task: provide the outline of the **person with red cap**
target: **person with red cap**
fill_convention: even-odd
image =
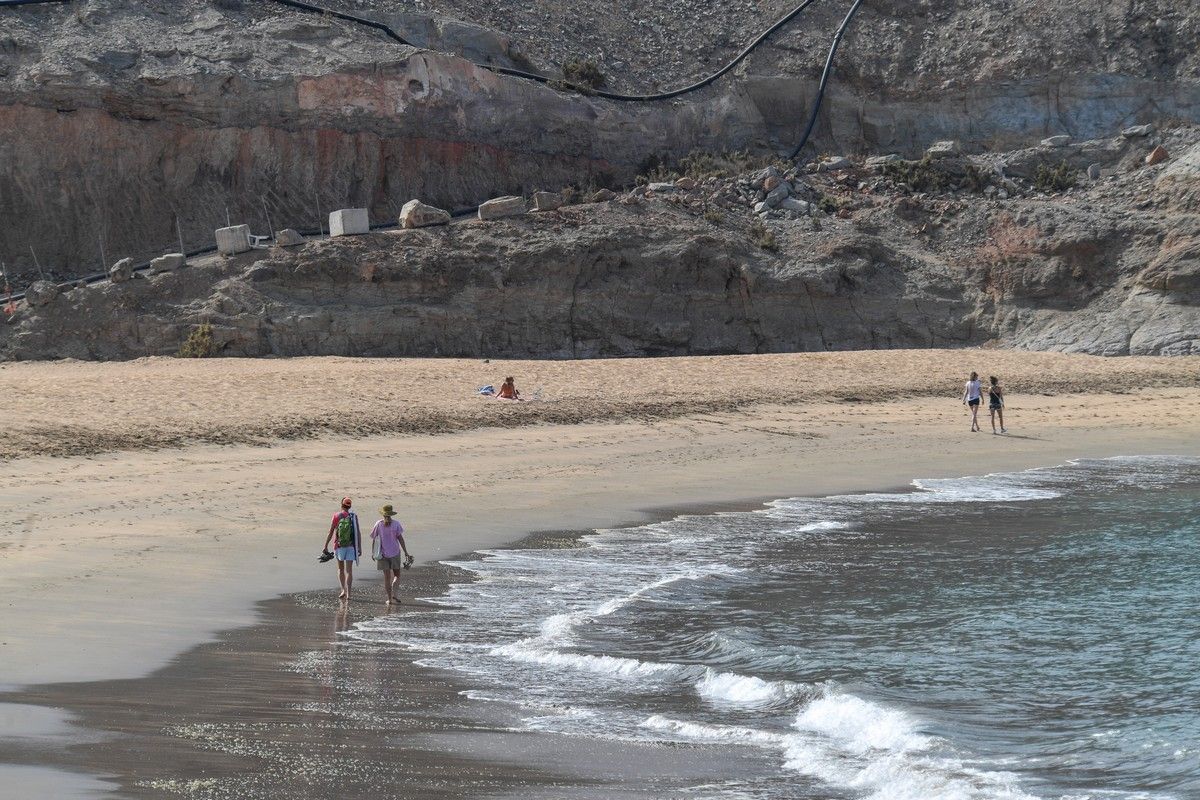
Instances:
[[[324,550],[328,553],[331,543],[337,545],[333,552],[337,561],[339,582],[341,588],[340,599],[349,600],[353,579],[353,567],[358,561],[361,555],[361,539],[357,515],[351,510],[352,498],[344,497],[341,503],[341,510],[333,515]]]

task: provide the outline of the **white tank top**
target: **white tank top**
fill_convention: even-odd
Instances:
[[[966,383],[967,400],[973,400],[980,399],[981,395],[981,380],[973,380]]]

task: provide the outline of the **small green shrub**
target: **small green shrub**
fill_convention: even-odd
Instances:
[[[704,213],[704,219],[710,223],[716,225],[723,223],[723,217],[721,213],[715,209],[709,208]]]
[[[899,183],[906,184],[916,191],[924,192],[941,191],[951,188],[953,182],[950,175],[934,167],[932,159],[927,156],[918,161],[895,161],[884,164],[882,170],[884,175]]]
[[[1034,185],[1039,191],[1055,193],[1064,191],[1074,186],[1079,172],[1064,161],[1054,167],[1050,167],[1044,164],[1039,166],[1035,175]]]
[[[214,351],[213,333],[211,323],[203,323],[190,333],[179,349],[178,358],[203,358],[211,356]]]
[[[563,77],[565,82],[581,90],[593,90],[601,88],[605,85],[606,80],[605,76],[595,61],[588,59],[571,59],[562,66]]]
[[[764,250],[776,253],[779,249],[779,245],[772,230],[767,227],[762,221],[756,220],[752,225],[750,229],[751,237],[755,244]]]

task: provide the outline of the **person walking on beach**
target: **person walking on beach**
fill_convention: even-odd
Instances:
[[[341,510],[333,515],[324,550],[328,551],[331,541],[335,543],[334,555],[337,561],[339,584],[341,588],[339,598],[349,600],[353,579],[353,568],[361,555],[361,539],[357,515],[351,510],[352,498],[344,497],[341,503]]]
[[[378,569],[384,573],[383,585],[386,604],[401,603],[395,595],[395,591],[400,579],[400,573],[407,563],[411,563],[403,535],[403,527],[399,521],[394,519],[395,513],[391,504],[383,506],[379,511],[382,517],[373,527],[370,535],[373,542],[373,554]]]
[[[971,418],[971,432],[977,432],[981,430],[977,418],[979,407],[981,400],[981,383],[977,372],[971,371],[969,380],[966,383],[962,401],[964,404],[969,406]]]
[[[999,434],[1003,434],[1007,433],[1004,423],[1003,414],[1003,408],[1004,404],[1003,391],[996,376],[990,376],[989,399],[989,407],[993,434],[997,434],[996,425],[998,415],[1000,426]]]

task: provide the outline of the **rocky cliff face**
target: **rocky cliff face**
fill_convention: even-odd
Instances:
[[[186,248],[210,243],[212,229],[229,221],[268,228],[316,226],[333,207],[369,206],[374,222],[388,221],[413,196],[453,208],[505,193],[630,180],[647,156],[748,148],[764,151],[789,144],[798,133],[830,35],[844,9],[821,2],[715,87],[679,100],[645,105],[608,102],[495,75],[464,60],[556,70],[570,55],[596,58],[615,87],[644,90],[683,83],[716,67],[790,5],[790,0],[726,9],[688,0],[651,0],[627,15],[581,0],[539,0],[526,4],[433,1],[421,14],[390,0],[329,0],[331,7],[358,11],[393,24],[426,50],[402,47],[362,27],[259,2],[77,0],[69,5],[5,9],[0,36],[0,159],[1,258],[23,280],[41,268],[58,278],[90,273],[122,256],[146,257],[181,239]],[[918,151],[934,139],[957,137],[976,150],[1065,132],[1080,138],[1111,133],[1125,123],[1157,117],[1200,118],[1200,65],[1194,51],[1200,11],[1166,0],[1115,5],[1095,0],[1016,1],[999,7],[951,0],[869,3],[844,42],[836,79],[818,132],[820,149]]]
[[[614,201],[576,205],[499,220],[313,241],[296,248],[268,248],[231,258],[216,257],[151,278],[76,288],[39,306],[23,305],[0,331],[0,358],[123,358],[176,353],[190,334],[209,324],[215,355],[358,355],[573,357],[731,353],[994,344],[1108,354],[1200,354],[1200,219],[1193,201],[1200,184],[1200,133],[1188,129],[1161,138],[1180,155],[1148,167],[1143,153],[1159,140],[1114,140],[1043,148],[1006,155],[1012,169],[1110,153],[1098,177],[1068,191],[1045,193],[1008,177],[972,192],[950,189],[921,193],[895,181],[904,170],[863,164],[791,178],[798,191],[814,201],[808,212],[765,211],[757,218],[743,199],[757,196],[753,176],[667,184]],[[942,167],[947,173],[979,175],[980,158]],[[929,169],[918,161],[904,169]]]

